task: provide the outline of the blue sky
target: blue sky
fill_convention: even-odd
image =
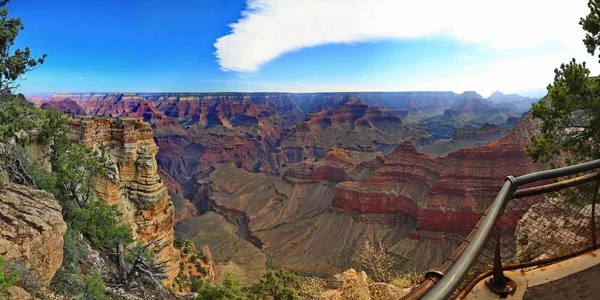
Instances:
[[[96,92],[279,91],[301,92],[338,91],[475,90],[486,96],[494,90],[540,96],[553,77],[553,69],[574,57],[586,60],[595,72],[595,59],[586,54],[581,41],[583,33],[577,22],[587,11],[586,0],[559,1],[527,0],[486,1],[472,0],[441,1],[367,0],[201,0],[141,1],[12,0],[8,5],[10,15],[21,17],[26,29],[17,38],[17,46],[29,46],[35,54],[48,53],[47,63],[29,74],[21,83],[21,93],[98,91]]]

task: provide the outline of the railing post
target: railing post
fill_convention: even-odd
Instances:
[[[599,191],[600,181],[600,180],[597,180],[594,189],[594,194],[592,200],[592,202],[591,223],[590,221],[592,235],[591,236],[592,240],[592,244],[596,249],[597,245],[596,229],[595,218],[595,208],[597,201],[597,196]],[[600,174],[600,171],[597,171],[598,174]]]
[[[513,281],[506,277],[503,273],[500,251],[500,234],[498,234],[497,237],[495,252],[493,273],[493,277],[486,282],[487,287],[494,293],[503,297],[513,293],[515,291],[516,285]]]

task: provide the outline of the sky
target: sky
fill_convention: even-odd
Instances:
[[[587,62],[593,74],[600,71],[598,60],[587,53],[582,42],[584,33],[577,21],[588,13],[587,0],[422,0],[169,0],[114,0],[92,1],[68,0],[12,0],[7,5],[10,15],[21,18],[25,28],[17,38],[16,47],[29,46],[35,55],[47,54],[46,63],[21,79],[19,91],[25,93],[86,92],[211,92],[215,91],[262,92],[395,91],[456,91],[474,90],[485,96],[497,90],[531,96],[543,96],[547,85],[553,80],[553,70],[573,58]]]

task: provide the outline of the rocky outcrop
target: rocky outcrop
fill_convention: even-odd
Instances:
[[[374,282],[370,281],[365,272],[363,271],[358,272],[353,269],[350,269],[340,274],[336,274],[334,277],[336,282],[333,284],[340,286],[340,289],[330,290],[317,295],[316,299],[321,300],[378,300],[399,299],[409,293],[411,289],[401,289],[389,284]]]
[[[166,189],[159,175],[155,158],[158,149],[152,137],[152,130],[149,124],[145,123],[140,119],[119,118],[119,119],[90,117],[73,119],[69,121],[70,131],[69,136],[72,141],[79,142],[99,149],[101,144],[106,147],[109,160],[107,176],[96,177],[94,181],[96,197],[105,201],[110,204],[116,204],[123,213],[122,221],[130,225],[134,236],[138,241],[146,243],[157,241],[155,252],[159,261],[171,261],[170,279],[174,278],[178,272],[176,264],[177,251],[173,248],[174,233],[173,228],[175,221],[174,215],[175,209]]]
[[[30,266],[34,276],[47,286],[61,265],[63,260],[63,237],[66,230],[66,224],[63,220],[61,207],[52,195],[46,192],[15,184],[5,182],[0,185],[0,255],[6,261],[13,259],[17,259]]]

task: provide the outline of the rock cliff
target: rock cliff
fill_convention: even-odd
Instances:
[[[24,263],[30,265],[35,277],[47,286],[63,262],[63,237],[67,227],[62,218],[62,211],[59,204],[52,195],[46,192],[29,188],[25,186],[5,182],[0,185],[0,254],[5,260],[18,259]]]
[[[123,221],[131,226],[134,237],[141,242],[159,241],[155,249],[159,261],[172,261],[171,268],[169,275],[172,280],[177,274],[176,259],[179,255],[173,246],[174,234],[173,227],[175,222],[174,215],[174,206],[159,175],[155,158],[158,149],[152,137],[152,130],[149,124],[145,123],[140,119],[122,118],[118,119],[90,117],[70,119],[69,123],[70,129],[69,137],[73,141],[82,143],[88,146],[99,148],[101,144],[105,146],[110,158],[107,176],[98,177],[94,180],[96,197],[105,201],[110,204],[116,204],[123,213]]]

